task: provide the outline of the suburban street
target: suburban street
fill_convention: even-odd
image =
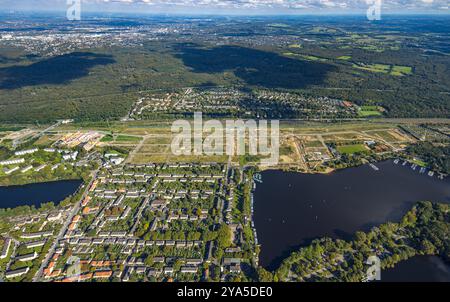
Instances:
[[[87,195],[92,184],[97,177],[98,169],[92,172],[92,177],[90,183],[85,186],[84,191],[80,199],[73,207],[69,215],[64,222],[63,226],[62,226],[60,231],[54,241],[52,245],[41,264],[32,281],[37,282],[41,281],[42,276],[44,268],[47,267],[50,260],[56,249],[58,243],[64,236],[73,218],[79,211],[81,207],[82,202]]]

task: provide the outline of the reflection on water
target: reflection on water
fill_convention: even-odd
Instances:
[[[450,265],[446,263],[440,258],[436,256],[417,256],[399,263],[393,268],[381,271],[381,281],[384,282],[450,282]]]

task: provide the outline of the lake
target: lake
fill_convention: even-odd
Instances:
[[[450,265],[446,263],[440,258],[436,256],[416,256],[405,261],[400,262],[393,268],[381,271],[381,282],[450,282]]]
[[[82,180],[63,180],[65,181],[60,181],[41,183],[13,186],[0,187],[0,208],[12,208],[25,205],[38,207],[43,203],[53,201],[55,205],[59,203],[67,197],[75,193],[82,183]]]
[[[448,178],[441,180],[412,170],[409,166],[396,165],[390,160],[375,164],[380,170],[375,170],[368,165],[340,170],[327,175],[319,174],[305,174],[275,170],[263,171],[262,176],[263,184],[258,184],[254,193],[254,218],[258,241],[261,245],[260,264],[269,269],[274,269],[294,250],[316,238],[326,236],[345,239],[350,239],[357,230],[367,231],[373,226],[381,224],[387,221],[397,221],[418,201],[428,200],[439,202],[450,202],[450,182]]]

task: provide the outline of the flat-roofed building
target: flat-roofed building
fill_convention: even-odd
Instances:
[[[46,241],[45,239],[43,240],[36,241],[24,243],[25,247],[29,249],[29,248],[33,248],[38,247],[45,245]]]
[[[17,151],[14,153],[17,157],[18,156],[29,154],[32,154],[38,151],[38,148],[34,148],[32,149]]]
[[[5,259],[8,255],[9,251],[12,241],[10,238],[6,238],[4,241],[3,248],[2,246],[2,251],[0,255],[0,259]]]
[[[28,267],[23,267],[25,268],[15,269],[17,270],[12,270],[5,272],[5,278],[13,278],[21,276],[29,272],[30,268]]]
[[[25,162],[25,159],[24,158],[20,158],[18,159],[14,159],[2,161],[0,161],[0,166],[3,165],[7,165],[20,164]]]
[[[39,255],[35,252],[32,253],[19,256],[17,256],[16,255],[15,260],[18,261],[24,262],[33,260],[37,258],[38,256]]]
[[[182,266],[180,271],[182,272],[180,273],[197,273],[198,269],[197,267],[189,266]]]

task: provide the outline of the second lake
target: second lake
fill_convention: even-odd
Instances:
[[[58,181],[15,186],[0,187],[0,208],[12,208],[25,205],[39,207],[42,203],[51,202],[58,204],[67,197],[75,193],[82,183],[82,180],[64,180],[62,181]]]
[[[258,184],[254,193],[254,217],[258,240],[261,245],[260,260],[260,265],[268,269],[276,269],[282,260],[288,256],[291,252],[317,238],[327,236],[335,238],[350,239],[357,230],[367,231],[372,227],[388,221],[397,221],[418,201],[450,202],[450,180],[447,178],[443,180],[413,171],[409,166],[395,165],[392,160],[375,164],[380,170],[375,170],[368,165],[338,171],[328,175],[316,174],[305,174],[275,170],[266,171],[262,173],[263,184]]]

